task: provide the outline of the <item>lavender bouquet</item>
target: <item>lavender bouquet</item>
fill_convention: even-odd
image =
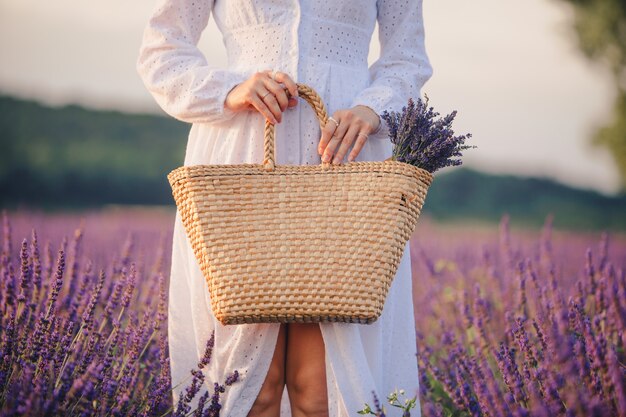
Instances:
[[[464,141],[472,135],[470,133],[455,137],[451,125],[457,113],[456,110],[442,118],[437,118],[438,112],[433,111],[433,107],[428,107],[428,97],[425,93],[425,101],[419,97],[416,102],[410,97],[408,101],[408,105],[403,107],[402,112],[393,112],[384,111],[380,116],[389,125],[389,137],[394,146],[392,155],[390,159],[410,164],[432,173],[441,168],[453,165],[461,165],[461,160],[452,158],[462,155],[462,151],[477,146],[464,145]]]

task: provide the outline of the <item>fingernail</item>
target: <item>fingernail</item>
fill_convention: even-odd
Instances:
[[[327,162],[329,161],[330,157],[328,154],[326,154],[322,157],[322,161]]]
[[[349,163],[350,162],[352,162],[354,158],[350,156],[348,158]]]
[[[338,164],[340,161],[340,159],[336,157],[335,159],[334,157],[333,164]]]

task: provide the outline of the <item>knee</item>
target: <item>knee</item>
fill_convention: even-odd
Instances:
[[[254,417],[258,415],[263,415],[269,411],[275,409],[279,409],[285,384],[284,381],[284,374],[282,370],[273,368],[270,369],[258,395],[248,416],[250,417]]]
[[[288,375],[286,382],[288,392],[292,407],[296,408],[300,413],[300,415],[304,415],[308,417],[328,417],[328,408],[327,389],[325,373],[318,372],[320,370],[301,370],[293,375]]]

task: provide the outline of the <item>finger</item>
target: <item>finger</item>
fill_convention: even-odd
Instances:
[[[276,72],[273,76],[272,73],[273,71],[270,69],[265,71],[270,81],[269,82],[275,83],[283,92],[286,99],[284,106],[281,98],[282,94],[276,89],[272,88],[272,90],[276,97],[277,97],[282,110],[283,111],[288,107],[294,107],[297,103],[297,99],[294,103],[291,99],[293,95],[297,97],[297,86],[290,77],[286,74],[282,72]],[[271,88],[267,84],[268,89]]]
[[[253,94],[250,100],[252,105],[268,120],[274,124],[278,123],[277,122],[274,116],[268,107],[262,99],[257,95]]]
[[[271,91],[267,95],[265,91],[261,94],[259,96],[269,109],[272,113],[275,119],[280,122],[282,118],[282,111],[278,102]]]
[[[339,124],[336,128],[333,136],[339,138],[339,142],[330,140],[329,142],[322,147],[323,152],[329,152],[332,158],[334,154],[337,143],[340,143],[349,127],[349,122],[346,118],[342,118],[341,114],[340,112],[337,116],[333,115],[333,118],[337,120]],[[329,121],[330,124],[335,125],[332,121]],[[333,147],[328,148],[332,143]]]
[[[292,97],[298,97],[298,89],[297,84],[293,80],[287,73],[281,72],[277,72],[275,77],[276,81],[284,83],[290,93]]]
[[[353,147],[348,156],[348,161],[351,162],[355,160],[357,156],[361,151],[368,138],[367,136],[363,135],[358,135],[358,133]]]
[[[283,112],[287,108],[288,102],[288,97],[284,89],[278,82],[267,79],[264,84],[267,89],[271,91],[272,94],[279,105],[280,111]]]
[[[298,101],[296,98],[290,96],[288,104],[289,107],[293,107],[297,105]]]
[[[337,127],[336,122],[335,124],[332,120],[328,120],[321,131],[321,136],[320,141],[318,145],[318,154],[321,155],[324,151],[333,134],[334,134]],[[337,120],[336,116],[333,117]]]
[[[322,161],[326,162],[330,162],[332,159],[334,155],[335,150],[341,142],[342,140],[343,139],[339,137],[334,135],[331,138],[331,139],[326,147],[322,156]]]
[[[333,163],[338,163],[342,162],[344,157],[355,140],[357,135],[360,131],[360,127],[356,123],[352,123],[342,140],[334,156]]]

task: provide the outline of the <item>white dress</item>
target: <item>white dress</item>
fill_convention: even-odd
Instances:
[[[145,29],[137,63],[137,70],[146,87],[163,110],[173,118],[192,123],[183,165],[262,163],[264,117],[256,111],[232,112],[223,105],[229,89],[258,71],[270,68],[285,72],[295,81],[308,84],[320,94],[330,114],[363,103],[381,114],[383,110],[401,110],[410,97],[417,98],[432,72],[425,48],[421,0],[181,0],[158,0]],[[206,389],[212,392],[214,381],[222,383],[233,370],[238,370],[242,378],[222,394],[222,417],[246,417],[264,382],[276,345],[279,323],[224,326],[212,315],[208,290],[177,211],[174,228],[169,297],[169,343],[174,401],[178,401],[183,381],[202,355],[211,332],[215,329],[215,348],[206,372]],[[320,323],[326,351],[326,369],[330,417],[351,417],[367,403],[373,406],[372,391],[386,404],[386,396],[396,388],[405,390],[409,396],[416,394],[419,386],[416,352],[410,249],[408,242],[380,318],[372,324]],[[285,111],[282,122],[276,125],[276,160],[278,164],[320,164],[317,148],[320,135],[319,121],[305,100],[298,99],[298,105]],[[222,34],[228,57],[228,67],[220,68],[211,63],[196,46],[211,14]],[[355,160],[384,160],[392,154],[386,123],[377,134],[371,135]],[[379,25],[381,56],[368,68],[368,50],[376,21]],[[281,402],[281,416],[291,416],[286,387]],[[401,409],[387,406],[388,416],[401,416]],[[420,416],[419,403],[411,415]]]

